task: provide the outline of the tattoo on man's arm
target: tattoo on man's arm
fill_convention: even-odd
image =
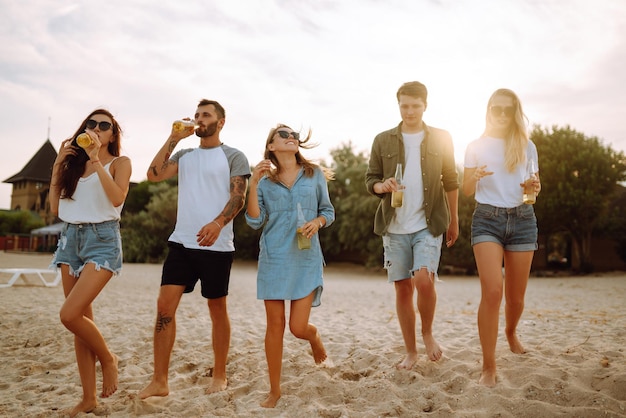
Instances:
[[[246,179],[242,176],[232,177],[230,184],[231,197],[226,206],[222,214],[226,219],[225,224],[229,222],[240,212],[244,205],[246,188]]]
[[[156,324],[155,326],[155,330],[157,333],[163,331],[164,331],[167,326],[173,319],[172,317],[166,316],[163,314],[159,312],[157,318]]]
[[[165,159],[161,167],[161,171],[163,171],[170,165],[169,156],[169,152],[165,157]]]

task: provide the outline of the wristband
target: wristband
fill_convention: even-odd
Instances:
[[[318,219],[319,225],[319,229],[322,229],[323,228],[323,224],[321,220]]]
[[[215,220],[211,222],[213,222],[213,223],[217,224],[220,229],[223,227],[219,224],[219,222]]]
[[[92,160],[91,162],[92,164],[95,163],[100,162],[100,160]]]

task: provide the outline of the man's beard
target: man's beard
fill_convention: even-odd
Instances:
[[[218,122],[216,121],[205,128],[203,129],[200,128],[196,129],[196,136],[201,137],[199,138],[213,136],[217,131],[218,126]]]

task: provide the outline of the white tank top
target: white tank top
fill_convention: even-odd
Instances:
[[[85,178],[80,177],[75,191],[71,199],[68,198],[60,199],[59,204],[59,218],[65,222],[74,224],[85,223],[99,223],[107,221],[120,219],[123,204],[115,208],[107,196],[96,172]],[[115,159],[103,166],[107,174],[110,175],[109,169],[111,164]]]

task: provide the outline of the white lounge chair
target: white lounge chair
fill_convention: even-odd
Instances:
[[[7,283],[0,283],[0,288],[11,287],[17,280],[21,278],[28,284],[27,276],[34,275],[40,279],[46,287],[53,287],[58,285],[61,280],[61,273],[60,269],[57,271],[49,269],[18,268],[17,268],[0,268],[0,277],[9,274],[10,278]],[[50,277],[52,274],[53,276],[52,280],[48,280],[46,276]]]

